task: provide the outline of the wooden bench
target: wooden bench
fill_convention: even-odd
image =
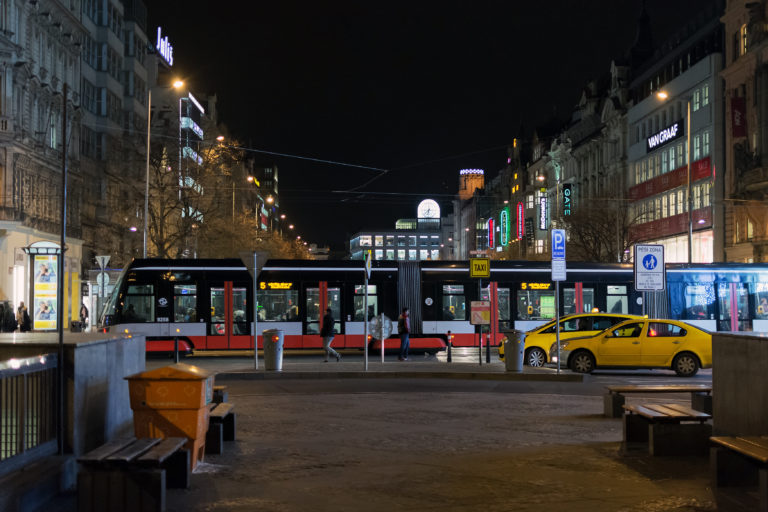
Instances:
[[[206,454],[223,454],[223,441],[235,441],[236,416],[234,410],[234,404],[226,402],[223,403],[211,404],[211,410],[209,414],[209,424],[206,436]]]
[[[768,436],[716,436],[709,438],[713,444],[710,453],[710,461],[713,474],[713,481],[716,494],[721,494],[722,487],[739,487],[739,492],[731,498],[734,502],[735,508],[746,510],[755,510],[761,512],[768,512]],[[744,487],[758,487],[757,504],[747,502],[750,493],[744,491]]]
[[[228,402],[228,395],[227,386],[223,385],[213,385],[213,396],[212,401],[217,404],[225,402]]]
[[[625,403],[625,395],[631,393],[691,393],[691,405],[693,409],[712,414],[712,403],[711,399],[712,385],[694,384],[692,385],[620,385],[607,387],[608,392],[604,397],[604,416],[611,418],[620,418],[623,414],[623,407]]]
[[[183,448],[187,438],[130,438],[114,439],[77,459],[81,466],[78,476],[78,512],[107,511],[111,512],[146,511],[164,512],[166,508],[166,487],[179,488],[188,488],[190,483],[190,451]]]
[[[638,447],[647,447],[650,455],[706,455],[709,438],[712,432],[712,425],[704,423],[711,418],[711,415],[680,404],[665,404],[623,405],[626,412],[623,418],[623,452]]]

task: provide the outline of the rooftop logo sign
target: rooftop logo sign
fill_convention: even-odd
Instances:
[[[649,152],[659,148],[674,140],[684,136],[684,125],[682,119],[663,129],[657,133],[647,138],[647,151]]]
[[[173,64],[173,48],[169,41],[167,36],[162,37],[161,31],[161,27],[157,27],[157,37],[156,48],[158,52],[167,63],[171,67]]]

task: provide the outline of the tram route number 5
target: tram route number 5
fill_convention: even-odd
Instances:
[[[490,258],[470,258],[470,278],[486,278],[490,277]]]

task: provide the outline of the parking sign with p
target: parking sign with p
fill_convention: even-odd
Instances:
[[[565,230],[561,229],[552,229],[552,245],[551,243],[552,250],[552,260],[565,260],[565,255],[566,237]]]

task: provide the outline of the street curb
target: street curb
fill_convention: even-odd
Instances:
[[[231,380],[268,380],[291,379],[425,379],[491,380],[500,381],[539,381],[562,382],[584,382],[584,376],[580,374],[564,374],[560,375],[539,373],[535,374],[517,373],[446,372],[384,372],[380,371],[370,372],[359,371],[324,372],[292,371],[287,372],[279,371],[265,371],[260,370],[249,372],[222,372],[216,374],[216,381]]]

